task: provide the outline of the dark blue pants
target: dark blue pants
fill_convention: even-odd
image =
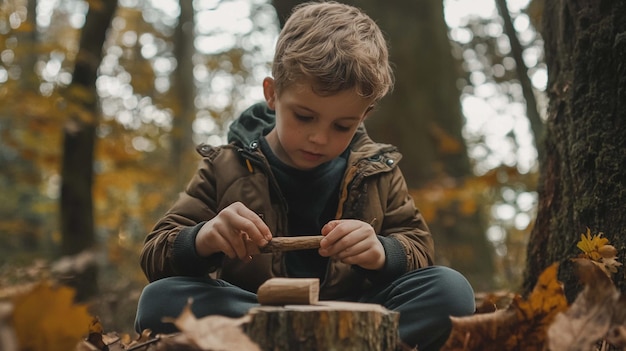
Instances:
[[[467,280],[459,273],[449,268],[438,266],[434,266],[407,273],[381,289],[366,292],[357,302],[380,304],[388,309],[400,312],[399,329],[400,340],[413,347],[417,345],[420,351],[437,350],[446,342],[451,329],[450,316],[464,316],[474,313],[475,307],[473,290]],[[137,333],[147,328],[156,333],[170,333],[178,331],[173,324],[161,322],[162,317],[178,317],[189,298],[193,298],[192,311],[199,318],[209,315],[221,315],[231,317],[240,317],[246,314],[250,308],[258,306],[256,294],[247,291],[221,280],[216,280],[206,277],[170,277],[153,282],[145,287],[139,301],[135,325]]]

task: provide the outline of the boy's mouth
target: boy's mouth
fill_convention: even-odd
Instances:
[[[314,161],[318,160],[323,157],[323,154],[315,153],[302,150],[302,153],[305,159],[312,161]]]

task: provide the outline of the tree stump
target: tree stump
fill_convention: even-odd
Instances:
[[[399,343],[398,330],[399,313],[388,310],[379,305],[372,304],[332,301],[323,301],[313,305],[261,306],[250,310],[251,321],[243,327],[247,335],[265,351],[287,350],[292,351],[310,351],[315,350],[336,351],[395,351]]]

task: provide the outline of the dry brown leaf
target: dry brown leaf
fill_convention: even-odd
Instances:
[[[240,328],[242,324],[249,322],[251,316],[247,315],[241,318],[232,318],[221,316],[210,316],[199,319],[197,319],[191,310],[191,300],[185,307],[180,316],[175,319],[166,319],[166,321],[172,321],[187,339],[201,350],[220,351],[228,351],[232,350],[247,351],[262,351]]]
[[[62,286],[55,287],[49,282],[42,282],[34,287],[31,291],[15,296],[13,300],[14,309],[12,319],[20,350],[55,351],[62,351],[73,350],[83,337],[88,334],[89,328],[92,318],[84,305],[74,304],[74,290],[68,287]]]
[[[606,337],[607,342],[616,347],[621,348],[626,347],[626,326],[620,325],[614,325],[608,330]]]
[[[105,351],[112,351],[114,344],[121,344],[121,338],[114,332],[108,333],[104,333],[104,329],[99,319],[100,318],[95,317],[89,327],[89,334],[87,338],[83,343],[88,345],[80,345],[83,347],[90,347],[94,350]]]
[[[523,350],[528,351],[543,350],[547,335],[547,329],[554,319],[556,314],[567,309],[567,301],[564,295],[562,285],[557,279],[558,263],[554,263],[541,274],[532,292],[527,300],[522,299],[519,295],[514,296],[512,303],[507,309],[494,312],[464,317],[451,317],[453,326],[451,334],[441,351],[472,350],[479,350],[483,351],[494,350]]]
[[[577,297],[569,309],[557,315],[554,322],[548,329],[549,346],[551,351],[577,350],[595,350],[597,342],[605,338],[611,329],[614,318],[614,311],[626,307],[620,298],[621,294],[616,288],[609,277],[589,259],[574,259],[579,279],[585,286],[584,290]],[[622,322],[615,326],[612,334],[613,338],[612,342],[619,343],[621,338],[623,340],[621,327]]]
[[[509,306],[515,294],[509,291],[497,291],[495,292],[491,292],[481,293],[479,292],[475,294],[476,302],[476,313],[489,313],[506,308],[508,306]]]

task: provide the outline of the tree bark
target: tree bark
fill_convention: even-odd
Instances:
[[[399,318],[399,313],[387,310],[379,305],[331,301],[325,301],[315,305],[289,305],[284,307],[264,306],[253,308],[250,312],[252,321],[244,327],[247,335],[264,350],[288,350],[293,351],[326,350],[358,351],[367,350],[371,351],[396,350],[399,340],[397,327]]]
[[[73,255],[90,248],[95,242],[92,192],[95,133],[99,115],[95,82],[97,77],[97,71],[102,59],[102,50],[106,35],[117,6],[117,0],[97,2],[101,5],[97,7],[90,6],[82,32],[72,80],[67,90],[68,109],[70,114],[64,130],[61,194],[60,198],[62,243],[60,252],[64,255]],[[77,283],[77,298],[85,297],[97,291],[96,274],[92,273],[84,277],[86,281]]]
[[[618,250],[618,260],[626,258],[626,236],[622,235],[626,224],[624,205],[626,197],[626,139],[623,134],[626,127],[626,21],[626,5],[623,1],[595,0],[560,0],[546,2],[543,17],[543,33],[548,71],[548,93],[549,101],[545,148],[546,156],[541,163],[541,176],[537,219],[529,240],[523,290],[529,293],[541,271],[553,262],[565,260],[581,253],[575,245],[588,227],[594,233],[602,232]],[[616,283],[623,292],[625,284],[623,268],[616,275]],[[570,271],[562,273],[562,279],[567,282],[574,277]]]

